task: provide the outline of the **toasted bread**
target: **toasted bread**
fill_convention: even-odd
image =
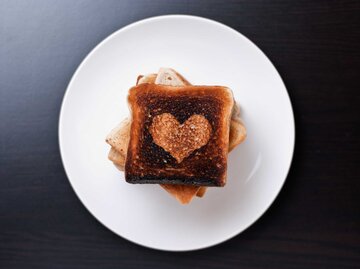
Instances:
[[[125,165],[126,155],[130,133],[130,126],[131,120],[127,117],[122,123],[109,134],[107,141],[112,147],[109,153],[109,158],[120,171],[124,171]],[[164,184],[160,184],[166,191],[177,199],[180,203],[185,204],[189,203],[195,195],[201,197],[206,193],[206,187],[183,186],[179,185]],[[229,148],[229,152],[244,140],[246,136],[246,130],[241,121],[239,115],[239,111],[238,106],[234,105],[230,127]],[[166,85],[168,83],[172,81],[176,81],[180,84],[177,86],[188,85],[192,85],[178,73],[174,69],[162,68],[159,71],[158,76],[163,79],[158,79],[158,83]],[[157,73],[144,76],[139,76],[137,80],[137,84],[146,83],[155,83]],[[118,138],[123,136],[123,134],[127,134],[125,138],[121,139]],[[115,133],[120,131],[120,134]],[[119,151],[115,150],[116,147]]]
[[[176,87],[144,83],[130,89],[128,98],[132,113],[132,120],[129,145],[126,157],[125,170],[126,181],[130,183],[175,184],[201,186],[224,186],[226,182],[227,159],[229,139],[230,120],[234,102],[232,93],[229,88],[218,86],[190,86]]]

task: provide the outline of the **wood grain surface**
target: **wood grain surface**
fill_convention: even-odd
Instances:
[[[112,1],[74,1],[70,0],[60,1],[8,1],[0,0],[0,135],[1,139],[0,166],[0,268],[260,268],[360,268],[360,149],[359,144],[360,120],[360,1],[263,1],[259,0],[241,1]],[[135,245],[113,234],[94,219],[77,198],[67,179],[61,162],[58,145],[58,119],[61,101],[70,78],[81,61],[92,48],[108,35],[129,23],[151,16],[174,13],[199,15],[220,21],[236,29],[252,40],[267,54],[279,71],[288,89],[294,108],[296,124],[296,147],[292,167],[284,188],[275,202],[262,218],[242,234],[218,246],[200,251],[184,253],[159,252]]]

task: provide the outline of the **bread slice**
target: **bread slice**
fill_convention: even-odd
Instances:
[[[130,133],[130,126],[131,120],[127,118],[108,135],[107,141],[112,147],[109,153],[109,158],[120,171],[124,171],[125,165],[126,155]],[[205,187],[184,186],[178,185],[164,184],[160,184],[167,192],[177,199],[180,203],[185,204],[189,203],[195,195],[201,198],[205,193],[207,188]],[[179,86],[186,85],[191,85],[189,82],[173,69],[165,68],[161,68],[158,74],[152,74],[144,76],[139,76],[137,80],[137,84],[144,83],[155,83],[156,77],[158,76],[163,79],[158,79],[158,83],[166,85],[166,83],[173,81],[178,81]],[[229,152],[246,139],[246,130],[241,120],[238,106],[234,104],[230,126],[229,147]],[[117,132],[123,133],[118,135]],[[127,136],[124,138],[124,133]],[[118,138],[123,137],[123,140]],[[115,150],[116,147],[119,151]]]
[[[122,122],[113,129],[111,131],[106,138],[106,142],[110,145],[111,145],[112,149],[116,150],[118,153],[118,155],[122,155],[126,157],[127,148],[130,137],[129,136],[131,121],[129,118],[125,118]]]
[[[246,129],[241,119],[239,118],[237,119],[232,119],[231,121],[229,139],[229,152],[230,152],[237,146],[243,142],[246,138]]]
[[[144,83],[131,88],[129,92],[129,102],[132,113],[132,121],[130,133],[130,137],[125,166],[125,177],[128,183],[175,184],[201,186],[224,186],[226,182],[227,156],[228,152],[230,121],[234,102],[231,90],[227,87],[215,86],[190,86],[176,87]]]
[[[169,68],[160,68],[157,76],[154,83],[157,84],[162,85],[177,86],[188,85],[192,85],[186,79],[174,70]],[[143,81],[139,81],[141,82],[137,84],[146,83]]]

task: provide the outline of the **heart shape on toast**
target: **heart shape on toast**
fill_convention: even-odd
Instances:
[[[151,125],[149,131],[154,141],[154,143],[161,147],[168,152],[180,163],[194,151],[207,144],[211,136],[212,128],[208,120],[202,115],[195,114],[190,117],[182,124],[170,113],[164,113],[154,117]]]

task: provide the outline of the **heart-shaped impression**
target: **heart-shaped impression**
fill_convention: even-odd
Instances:
[[[204,116],[195,114],[190,117],[181,125],[176,118],[171,113],[164,113],[154,117],[151,125],[149,131],[155,143],[169,153],[176,159],[178,163],[182,162],[184,158],[188,157],[194,150],[198,149],[207,144],[210,138],[212,130],[210,123]]]

